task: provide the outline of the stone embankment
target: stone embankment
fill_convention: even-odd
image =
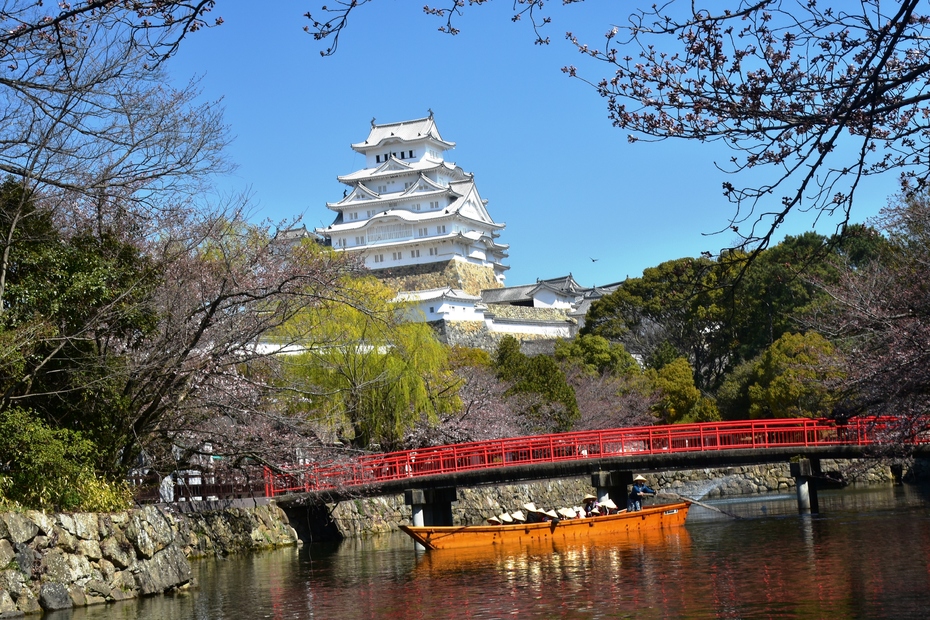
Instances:
[[[793,491],[796,483],[790,475],[788,463],[650,473],[644,472],[648,485],[698,499],[752,494]],[[458,499],[452,506],[454,523],[464,525],[482,523],[489,516],[518,509],[528,501],[549,508],[579,505],[584,494],[594,491],[589,478],[572,478],[520,484],[458,489]],[[356,499],[329,506],[318,514],[330,520],[330,529],[347,538],[372,536],[393,531],[400,524],[411,523],[411,508],[405,504],[402,495],[364,499]],[[843,461],[823,460],[821,464],[823,472],[840,472],[846,482],[856,485],[862,484],[893,483],[893,476],[889,465],[872,461]],[[918,461],[905,468],[905,474],[922,479],[930,478],[930,467],[925,461]],[[618,504],[625,505],[625,498],[619,498]],[[324,530],[324,524],[319,524],[319,532]]]
[[[0,618],[121,600],[160,593],[187,586],[191,578],[190,558],[219,554],[223,555],[298,544],[297,536],[283,512],[274,504],[201,513],[180,514],[164,507],[151,506],[118,513],[47,514],[35,511],[0,513]]]

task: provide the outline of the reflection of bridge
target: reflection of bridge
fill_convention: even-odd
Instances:
[[[654,471],[784,461],[801,455],[816,463],[812,475],[817,475],[818,458],[851,458],[875,455],[874,447],[899,441],[902,429],[896,420],[888,418],[856,418],[842,425],[829,420],[781,419],[655,426],[531,436],[443,446],[389,453],[368,455],[348,463],[293,468],[283,473],[265,472],[266,496],[281,496],[280,504],[300,504],[403,492],[413,489],[429,490],[538,479],[602,474],[602,483],[593,485],[618,491],[630,476],[603,476],[611,472]],[[912,452],[930,452],[930,436],[911,441]]]

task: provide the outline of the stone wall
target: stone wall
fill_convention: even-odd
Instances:
[[[450,287],[462,290],[473,295],[480,295],[480,290],[487,289],[500,288],[504,286],[494,278],[493,267],[476,265],[460,260],[450,260],[443,262],[438,262],[383,269],[372,270],[372,275],[398,291],[411,291]]]
[[[497,348],[501,339],[509,334],[520,342],[522,352],[528,355],[550,354],[554,353],[556,339],[548,335],[527,333],[494,332],[488,329],[487,324],[483,321],[434,321],[429,323],[441,341],[447,344],[481,349],[493,353]],[[552,310],[548,309],[519,308],[522,310]]]
[[[158,593],[187,586],[191,575],[189,558],[217,554],[228,554],[298,544],[297,536],[283,512],[273,504],[251,508],[235,508],[199,514],[179,514],[166,508],[153,506],[117,513],[47,514],[35,511],[0,513],[0,596],[0,618],[127,599]]]
[[[452,504],[453,522],[458,525],[479,524],[490,516],[520,509],[527,501],[545,509],[579,505],[583,496],[594,491],[589,477],[541,481],[523,484],[465,488],[458,488],[458,500]],[[790,476],[788,463],[749,466],[699,469],[644,474],[650,487],[700,499],[764,493],[793,491],[796,481]],[[336,536],[363,537],[387,533],[396,529],[397,525],[411,523],[411,506],[406,506],[402,495],[376,498],[352,500],[329,506],[317,515],[322,519],[332,519],[327,525]],[[848,483],[855,484],[893,483],[890,465],[867,460],[825,460],[820,461],[823,472],[841,472]],[[930,479],[930,463],[917,461],[905,469],[905,478]],[[625,505],[625,498],[612,498],[621,506]],[[316,531],[324,531],[321,524]]]

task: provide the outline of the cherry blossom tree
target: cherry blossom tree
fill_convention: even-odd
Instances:
[[[845,353],[845,379],[831,386],[843,397],[834,408],[834,415],[842,419],[861,414],[891,416],[900,422],[899,431],[907,438],[930,429],[927,412],[930,407],[930,331],[927,326],[930,315],[930,253],[930,202],[925,195],[900,198],[888,206],[873,224],[888,236],[890,248],[885,258],[868,265],[845,269],[837,283],[821,283],[833,302],[819,308],[807,317],[808,324],[841,346]]]

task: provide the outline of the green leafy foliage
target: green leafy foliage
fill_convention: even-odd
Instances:
[[[715,421],[720,419],[714,400],[704,396],[694,384],[692,369],[685,358],[679,358],[656,370],[650,369],[647,374],[655,388],[661,392],[660,402],[654,407],[665,423],[671,424]]]
[[[831,413],[836,397],[831,385],[843,376],[834,347],[819,334],[811,332],[805,334],[784,334],[761,357],[752,374],[752,383],[748,389],[750,400],[750,418],[785,417],[822,417]]]
[[[556,360],[567,363],[578,364],[587,374],[611,374],[617,376],[625,375],[639,371],[639,365],[620,343],[612,343],[602,336],[583,334],[571,340],[560,340],[556,342],[554,354]]]
[[[329,302],[299,315],[286,328],[287,332],[305,335],[312,340],[306,347],[306,352],[286,358],[291,386],[304,394],[299,410],[335,429],[344,440],[359,448],[367,448],[376,444],[385,450],[401,447],[406,432],[422,418],[435,422],[438,415],[458,408],[457,381],[450,369],[448,348],[439,342],[431,328],[424,323],[414,323],[405,319],[401,308],[392,302],[393,292],[375,279],[368,277],[345,283],[346,288],[354,291],[354,305],[340,302]]]
[[[14,407],[0,411],[0,462],[3,468],[0,472],[0,489],[5,503],[43,510],[88,511],[111,511],[125,508],[130,504],[131,496],[125,483],[108,481],[96,475],[93,465],[95,458],[95,445],[80,434],[66,429],[51,428],[30,411]]]
[[[563,371],[552,357],[544,355],[528,356],[521,352],[519,342],[511,336],[505,336],[498,345],[495,366],[499,378],[512,384],[508,391],[509,394],[520,394],[528,397],[518,413],[530,419],[538,432],[560,432],[570,430],[574,422],[578,419],[579,411],[574,391],[569,384]]]

